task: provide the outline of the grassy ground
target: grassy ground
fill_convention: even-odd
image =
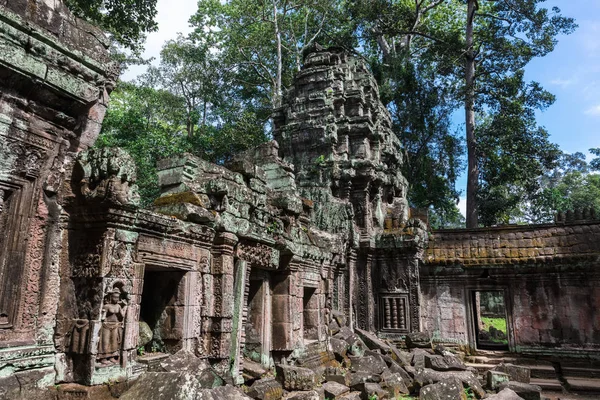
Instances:
[[[506,319],[504,318],[499,318],[481,317],[482,322],[484,326],[484,330],[489,330],[490,326],[492,326],[498,330],[499,330],[506,334],[507,332],[506,323]]]

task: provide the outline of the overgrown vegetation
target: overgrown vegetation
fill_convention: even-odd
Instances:
[[[430,209],[432,227],[460,227],[465,222],[456,205],[462,194],[456,187],[457,177],[468,167],[469,226],[517,222],[549,222],[555,212],[582,205],[597,206],[600,181],[591,171],[600,167],[598,158],[590,163],[587,171],[573,171],[564,163],[567,158],[550,140],[548,132],[536,123],[535,112],[551,105],[555,97],[535,82],[525,81],[524,68],[533,59],[553,51],[559,34],[569,34],[577,27],[572,19],[562,16],[559,9],[544,9],[542,0],[509,1],[443,0],[361,0],[346,2],[331,0],[272,0],[264,3],[251,0],[200,0],[198,12],[189,19],[195,30],[191,35],[174,38],[164,45],[159,66],[153,66],[134,83],[119,83],[99,145],[120,145],[132,152],[140,168],[144,200],[149,201],[156,192],[153,164],[158,157],[189,150],[211,161],[223,162],[233,154],[268,139],[271,127],[269,117],[302,64],[303,55],[315,44],[343,46],[367,60],[379,84],[381,97],[392,116],[393,128],[404,144],[404,173],[410,185],[408,193],[410,206]],[[146,33],[155,29],[156,0],[133,4],[124,1],[68,0],[71,9],[110,30],[120,42],[135,49]],[[465,113],[465,126],[456,125],[457,110]]]

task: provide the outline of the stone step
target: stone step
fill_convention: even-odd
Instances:
[[[592,378],[583,378],[579,377],[565,376],[565,378],[572,392],[591,392],[596,393],[600,396],[600,379]]]
[[[572,377],[591,378],[600,379],[600,369],[598,368],[587,367],[571,366],[562,366],[563,375],[571,376]]]
[[[543,391],[558,391],[558,392],[562,391],[562,386],[559,380],[555,378],[556,379],[550,379],[532,378],[530,383],[534,385],[537,385],[541,387]]]
[[[556,372],[555,368],[551,365],[531,365],[529,366],[531,373],[531,378],[542,379],[556,379]]]

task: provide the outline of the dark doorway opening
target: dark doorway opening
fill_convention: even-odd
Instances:
[[[144,276],[144,280],[140,310],[140,337],[146,339],[147,343],[139,343],[145,353],[174,353],[182,348],[184,301],[185,292],[183,286],[185,272],[169,270],[154,270],[147,267]]]
[[[304,329],[303,336],[305,341],[319,340],[319,308],[318,295],[316,295],[316,288],[310,287],[304,287],[303,302],[303,321]]]
[[[507,320],[505,294],[503,290],[481,290],[479,291],[473,291],[472,295],[476,343],[477,349],[486,350],[509,350],[508,340],[509,334]]]

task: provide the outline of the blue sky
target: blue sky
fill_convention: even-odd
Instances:
[[[589,148],[600,147],[600,0],[550,0],[545,3],[547,7],[558,6],[564,16],[574,17],[579,27],[573,34],[560,37],[556,50],[545,57],[532,61],[526,70],[528,79],[540,82],[544,88],[556,95],[556,102],[546,111],[538,114],[538,123],[547,128],[553,141],[559,144],[562,150],[570,153],[579,151],[586,153]]]
[[[544,4],[545,8],[559,7],[563,15],[575,18],[579,28],[571,35],[558,37],[559,42],[554,52],[531,62],[526,69],[526,79],[540,82],[544,88],[556,95],[556,102],[546,111],[538,113],[538,123],[548,129],[552,141],[558,144],[567,153],[582,152],[586,154],[589,148],[600,147],[600,0],[547,0]],[[158,11],[157,20],[160,30],[149,35],[146,45],[145,57],[159,57],[160,49],[165,41],[176,37],[177,32],[187,33],[191,31],[188,24],[188,19],[197,9],[197,0],[177,0],[177,6],[173,6],[173,0],[158,0]],[[122,78],[128,81],[143,72],[144,68],[131,68]],[[458,182],[458,188],[464,190],[466,186],[466,177],[461,177]],[[458,206],[464,211],[464,200]]]

